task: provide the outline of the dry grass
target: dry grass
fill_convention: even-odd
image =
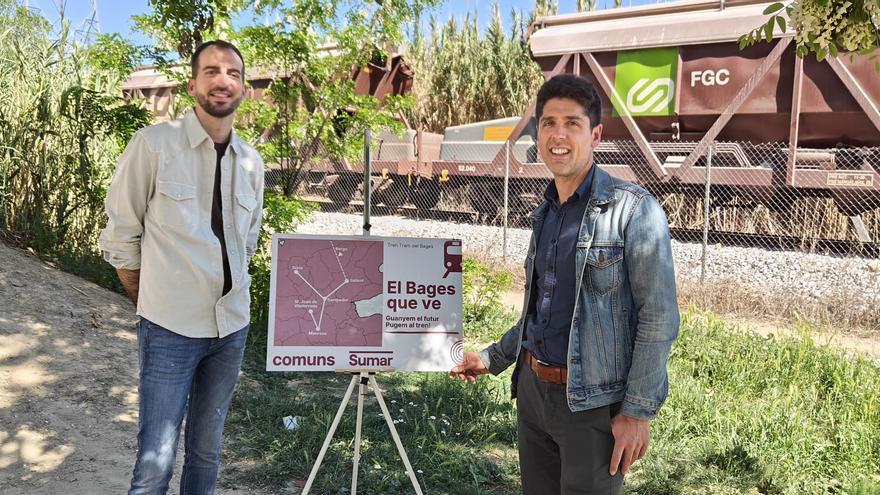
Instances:
[[[819,298],[785,291],[770,291],[753,288],[736,281],[717,279],[709,280],[701,284],[698,280],[679,279],[677,284],[679,300],[682,306],[691,305],[723,315],[741,318],[782,319],[791,323],[806,323],[817,328],[832,328],[838,331],[868,337],[880,337],[880,300],[870,305],[857,293],[847,293],[845,289],[839,290],[836,294]]]

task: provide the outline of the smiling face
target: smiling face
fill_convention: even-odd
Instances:
[[[195,97],[199,108],[209,115],[218,118],[224,118],[234,113],[244,96],[243,73],[243,62],[234,51],[216,46],[209,46],[200,53],[198,59],[198,68],[194,77],[188,81],[188,93]]]
[[[542,159],[552,173],[558,185],[562,182],[572,184],[576,187],[583,181],[592,165],[593,151],[601,139],[602,125],[592,126],[583,106],[573,99],[567,98],[550,98],[544,105],[538,124],[538,148]]]

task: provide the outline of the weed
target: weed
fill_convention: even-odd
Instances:
[[[471,258],[465,258],[463,262],[463,316],[464,332],[467,339],[479,342],[490,342],[495,340],[516,321],[518,315],[514,314],[500,302],[501,295],[511,287],[513,279],[512,274],[506,271],[492,269],[486,265]]]

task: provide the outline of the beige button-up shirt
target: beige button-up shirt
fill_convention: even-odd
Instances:
[[[221,161],[221,185],[223,226],[232,281],[231,290],[221,298],[224,279],[221,246],[211,227],[211,216],[216,154],[213,142],[200,124],[194,110],[189,110],[184,118],[144,128],[135,134],[119,160],[105,202],[109,222],[100,237],[99,244],[106,260],[117,269],[141,270],[137,314],[180,335],[197,338],[223,337],[242,329],[249,323],[249,285],[248,263],[255,251],[261,222],[264,180],[264,165],[259,153],[233,133],[227,150]]]

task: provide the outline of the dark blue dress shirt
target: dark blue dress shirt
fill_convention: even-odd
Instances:
[[[543,195],[550,206],[537,241],[532,292],[523,347],[531,351],[536,358],[547,363],[566,367],[570,328],[575,304],[577,280],[575,266],[576,247],[583,216],[588,203],[595,165],[592,165],[588,174],[574,193],[564,204],[560,204],[555,182],[551,181]]]

